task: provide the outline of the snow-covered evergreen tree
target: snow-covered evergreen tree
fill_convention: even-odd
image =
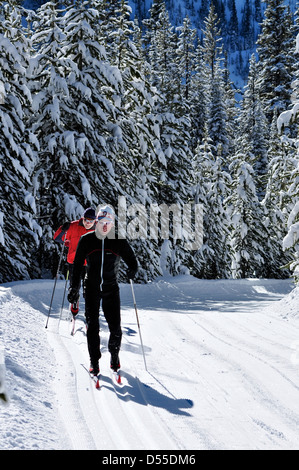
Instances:
[[[297,77],[293,84],[293,106],[279,116],[278,123],[279,132],[282,132],[284,128],[289,126],[291,122],[297,131],[296,137],[292,138],[285,135],[282,141],[286,142],[287,148],[293,147],[290,153],[293,168],[290,169],[288,176],[287,194],[289,198],[289,203],[287,225],[288,232],[283,240],[283,248],[292,258],[288,266],[293,273],[296,282],[299,282],[299,197],[299,141],[298,137],[299,109],[299,82],[298,78],[299,74],[299,69],[297,69],[295,75]],[[296,38],[296,47],[293,54],[299,56],[299,33]]]
[[[16,279],[26,279],[37,275],[37,268],[31,257],[36,250],[38,243],[39,227],[35,219],[36,205],[32,192],[31,177],[36,156],[37,143],[35,137],[27,128],[27,122],[28,110],[31,104],[31,95],[27,85],[26,71],[27,57],[23,45],[26,41],[22,33],[21,16],[15,1],[6,5],[0,29],[0,94],[1,98],[0,107],[1,134],[0,145],[0,241],[2,256],[0,271],[0,283]],[[13,31],[11,28],[13,22]]]
[[[268,139],[268,127],[265,115],[264,115],[259,97],[257,86],[258,75],[257,70],[255,56],[253,55],[250,61],[250,69],[248,78],[248,82],[244,89],[244,94],[241,106],[241,110],[238,119],[239,123],[237,148],[247,154],[247,159],[254,168],[255,176],[255,181],[257,193],[260,200],[264,197],[265,193],[266,180],[266,176],[268,169],[268,159],[267,155]]]
[[[186,94],[183,89],[183,84],[185,77],[185,65],[190,62],[189,53],[190,44],[186,45],[185,33],[190,29],[187,22],[179,40],[181,47],[177,46],[177,41],[170,25],[164,2],[154,2],[150,11],[152,16],[145,23],[148,28],[145,38],[147,38],[148,58],[150,65],[150,75],[153,85],[157,86],[159,91],[154,126],[157,144],[160,149],[157,153],[157,163],[156,198],[153,202],[159,205],[166,204],[169,208],[173,204],[183,207],[184,202],[189,202],[191,195],[191,155],[188,143],[190,139],[190,122],[187,110]],[[172,237],[162,246],[163,267],[173,274],[177,274],[186,260],[186,254],[183,242]],[[175,223],[170,222],[170,234]]]
[[[53,231],[66,220],[73,220],[82,214],[84,207],[95,206],[102,200],[110,202],[115,188],[115,183],[111,147],[118,139],[118,128],[116,124],[116,106],[114,101],[121,90],[121,78],[117,70],[105,62],[105,51],[97,39],[98,12],[85,3],[62,12],[58,8],[59,2],[48,2],[39,9],[38,20],[34,25],[33,43],[37,51],[31,62],[33,109],[32,126],[39,139],[40,147],[40,157],[35,169],[35,189],[40,200],[39,212],[43,225],[43,236],[40,255],[42,264],[46,262],[49,252],[53,250]]]
[[[170,22],[169,15],[163,0],[158,2],[154,1],[150,13],[150,18],[143,21],[146,28],[143,37],[143,44],[147,59],[150,64],[150,80],[152,85],[156,87],[165,98],[166,102],[170,105],[173,101],[178,91],[179,83],[176,60],[177,41],[178,39],[173,27]]]
[[[278,115],[290,106],[291,84],[293,79],[292,68],[294,61],[294,55],[292,54],[293,42],[293,36],[291,28],[291,15],[286,6],[283,0],[268,0],[264,18],[262,25],[262,29],[257,41],[258,46],[257,50],[259,57],[259,77],[258,84],[260,95],[268,121],[271,126],[274,110],[276,107]]]
[[[216,72],[210,83],[210,100],[208,104],[208,129],[209,135],[212,141],[215,155],[219,154],[219,151],[223,156],[225,163],[229,155],[230,145],[227,128],[228,117],[227,114],[225,90],[223,78],[223,70],[219,67],[217,67]]]
[[[191,79],[194,72],[195,66],[195,45],[196,31],[191,27],[191,23],[190,18],[186,17],[183,22],[182,26],[177,28],[178,35],[177,50],[177,62],[178,66],[177,68],[180,78],[180,87],[181,89],[180,94],[186,104],[189,108],[190,93]]]
[[[267,184],[264,198],[261,204],[264,206],[265,220],[265,225],[267,236],[265,242],[264,251],[266,260],[264,277],[284,277],[289,275],[289,270],[282,268],[288,265],[291,260],[289,253],[283,251],[283,240],[287,233],[287,215],[290,210],[291,199],[288,193],[289,188],[290,176],[296,168],[296,161],[291,145],[282,142],[277,132],[277,125],[276,114],[274,114],[268,149],[269,167],[267,175]]]
[[[219,27],[219,19],[217,13],[216,13],[214,4],[212,3],[210,7],[208,15],[204,21],[205,27],[203,30],[204,37],[203,38],[203,49],[204,59],[208,66],[210,71],[210,77],[212,80],[215,76],[216,70],[222,57],[223,47],[222,39],[221,34],[221,30]]]
[[[289,190],[289,194],[294,202],[293,208],[290,213],[287,222],[288,232],[283,241],[283,247],[285,251],[291,250],[292,256],[292,261],[288,264],[288,268],[290,269],[293,274],[294,278],[297,284],[299,281],[299,204],[298,200],[299,174],[299,157],[297,163],[297,167],[293,172],[291,176],[291,184]]]
[[[203,52],[203,59],[207,67],[207,104],[207,117],[209,138],[211,139],[213,152],[216,157],[220,152],[225,162],[229,154],[230,143],[228,135],[227,122],[228,122],[226,97],[224,77],[225,71],[222,65],[223,59],[222,52],[223,48],[221,34],[219,27],[219,19],[212,3],[208,15],[205,21],[205,26],[202,50]]]
[[[141,49],[132,42],[132,37],[138,35],[137,30],[138,26],[131,21],[130,16],[131,11],[126,0],[120,0],[114,3],[114,12],[100,26],[100,30],[106,30],[108,22],[110,26],[109,34],[114,38],[113,44],[119,46],[113,47],[111,43],[107,53],[108,60],[119,70],[123,86],[123,92],[119,99],[118,107],[122,111],[118,119],[118,124],[121,131],[123,145],[119,148],[115,164],[116,181],[119,188],[119,195],[125,195],[128,204],[132,207],[132,216],[136,221],[140,219],[140,214],[134,212],[134,206],[137,210],[139,204],[148,208],[157,195],[158,160],[162,152],[159,140],[156,131],[156,91],[151,86],[144,72],[145,67]],[[140,280],[146,281],[152,279],[160,274],[159,257],[159,249],[157,244],[149,239],[147,227],[143,226],[136,229],[137,241],[133,240],[132,245],[139,261],[140,267],[138,275]],[[129,226],[133,227],[134,222]]]
[[[245,2],[239,26],[235,1],[229,0],[226,11],[223,2],[201,2],[202,28],[196,39],[192,24],[193,16],[187,16],[183,7],[178,13],[172,0],[154,0],[141,29],[133,18],[129,0],[87,0],[38,2],[39,12],[27,12],[27,30],[22,29],[20,0],[1,2],[0,83],[2,138],[0,157],[0,243],[4,250],[4,272],[16,279],[39,275],[34,266],[37,258],[42,271],[53,267],[53,232],[63,221],[81,216],[84,207],[104,202],[112,204],[116,209],[120,195],[126,198],[130,230],[138,218],[138,210],[153,204],[170,208],[173,204],[182,207],[185,203],[200,202],[204,205],[205,238],[203,248],[197,251],[194,259],[173,231],[174,219],[170,221],[170,236],[166,239],[150,239],[148,223],[138,225],[133,244],[141,265],[140,280],[152,279],[162,272],[177,274],[186,264],[198,277],[229,277],[231,260],[227,242],[227,221],[232,210],[232,237],[234,276],[285,276],[289,271],[280,269],[283,264],[298,271],[298,146],[297,135],[298,83],[290,81],[298,75],[292,37],[299,25],[291,26],[291,17],[281,0],[269,0],[258,43],[259,62],[240,51],[240,47],[251,47],[259,29],[256,23],[262,21],[260,0]],[[228,54],[233,51],[242,71],[249,67],[248,81],[238,114],[228,70]],[[281,145],[275,130],[276,112],[285,111],[277,121],[288,125]],[[10,209],[17,212],[21,226],[8,218]],[[185,1],[186,11],[195,13],[195,2]],[[138,15],[141,21],[145,14],[142,2],[138,1]],[[24,247],[20,245],[21,228],[25,227]],[[227,168],[232,171],[233,185],[228,184]],[[35,252],[30,266],[24,254]],[[230,49],[223,53],[222,43]],[[227,30],[228,18],[231,30]]]
[[[202,144],[198,144],[194,160],[194,171],[196,175],[195,196],[196,203],[201,203],[203,207],[203,245],[194,255],[192,266],[191,273],[199,277],[208,279],[225,278],[230,276],[230,263],[229,228],[229,215],[225,202],[228,195],[228,191],[230,183],[230,177],[228,173],[223,170],[223,164],[221,155],[214,156],[208,137],[206,136]]]
[[[247,160],[247,156],[239,151],[230,166],[230,170],[233,179],[231,193],[227,200],[228,207],[231,207],[231,228],[232,266],[232,274],[234,278],[259,277],[263,275],[263,266],[265,262],[264,255],[265,233],[263,209],[258,199],[255,184],[255,174],[252,166]]]
[[[208,71],[203,58],[202,48],[199,46],[196,51],[195,68],[195,72],[191,79],[191,86],[190,90],[191,96],[189,101],[190,103],[190,120],[191,124],[190,129],[190,147],[193,153],[195,153],[198,143],[204,139],[205,133],[205,128],[207,117],[207,102],[208,96],[207,96],[209,88],[208,85]]]

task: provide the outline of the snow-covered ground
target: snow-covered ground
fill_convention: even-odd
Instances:
[[[0,370],[9,398],[9,405],[0,400],[0,449],[82,449],[129,450],[266,449],[299,449],[299,290],[289,281],[267,280],[233,280],[205,281],[186,276],[165,279],[146,285],[134,285],[148,372],[145,370],[130,285],[121,285],[123,340],[120,358],[122,366],[122,386],[115,385],[111,377],[107,347],[108,332],[105,320],[101,317],[102,354],[101,365],[101,390],[96,390],[86,369],[89,365],[86,343],[86,333],[82,303],[74,337],[70,336],[70,325],[65,308],[59,321],[64,281],[58,281],[48,330],[45,326],[54,281],[46,280],[0,284],[0,345],[5,361]]]

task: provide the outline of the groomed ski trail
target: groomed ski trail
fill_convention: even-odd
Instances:
[[[290,323],[282,319],[279,309],[275,310],[275,297],[280,295],[274,291],[279,287],[277,281],[253,280],[247,282],[248,288],[244,290],[244,283],[232,280],[230,285],[243,287],[233,301],[229,281],[214,281],[214,285],[202,281],[198,301],[191,293],[192,287],[165,283],[166,296],[172,299],[173,314],[171,320],[171,326],[166,332],[164,315],[169,318],[169,312],[162,311],[157,315],[155,329],[159,333],[150,339],[145,333],[145,345],[151,343],[152,353],[150,357],[155,360],[154,351],[159,349],[159,344],[163,344],[164,353],[160,360],[160,375],[169,374],[168,388],[176,390],[178,397],[186,388],[186,384],[190,382],[190,397],[194,404],[189,418],[181,423],[182,435],[194,434],[198,436],[205,449],[299,449],[299,409],[298,394],[299,390],[298,367],[292,359],[293,345],[298,343],[299,332],[298,323]],[[176,366],[175,371],[167,372],[167,360],[170,356]]]
[[[207,281],[182,276],[177,278],[162,279],[146,285],[136,285],[135,291],[148,372],[145,372],[130,286],[121,284],[123,342],[120,354],[122,385],[113,383],[109,366],[110,358],[107,348],[109,333],[101,313],[101,389],[97,390],[87,370],[89,366],[84,318],[84,303],[81,303],[74,336],[71,336],[71,321],[66,319],[66,308],[59,323],[60,308],[65,282],[58,280],[49,326],[44,329],[54,281],[40,280],[9,283],[0,286],[0,303],[1,307],[0,340],[3,347],[6,371],[5,376],[10,405],[0,407],[0,448],[5,449],[152,450],[198,450],[202,449],[299,450],[299,406],[298,398],[299,330],[298,302],[299,288],[294,289],[291,281],[260,280],[256,279]]]
[[[194,301],[194,292],[189,297],[187,285],[172,284],[161,281],[160,285],[148,286],[148,296],[151,300],[150,310],[144,309],[145,301],[141,296],[140,316],[145,320],[148,316],[146,326],[142,330],[147,358],[148,372],[144,369],[133,308],[127,307],[131,300],[125,298],[123,309],[124,326],[123,345],[121,353],[122,375],[122,386],[117,385],[113,382],[109,368],[109,355],[107,351],[108,331],[105,322],[101,317],[101,334],[103,353],[100,363],[102,375],[100,380],[101,390],[97,391],[82,364],[88,365],[84,322],[77,319],[75,336],[71,337],[69,323],[63,320],[60,324],[58,338],[71,361],[80,409],[87,428],[85,448],[108,449],[236,449],[299,448],[297,433],[299,426],[299,410],[298,399],[299,385],[296,370],[290,362],[290,346],[298,337],[298,325],[291,325],[261,308],[280,296],[274,292],[270,280],[260,284],[257,280],[249,290],[250,294],[241,294],[232,301],[229,283],[218,282],[219,291],[215,293],[202,289],[198,302]],[[151,303],[160,291],[160,306]],[[80,443],[74,439],[73,445],[76,449]],[[65,425],[71,424],[67,417]],[[141,286],[140,292],[146,292]]]
[[[65,394],[59,401],[59,408],[66,430],[70,437],[74,449],[95,449],[99,450],[112,449],[116,450],[145,449],[177,449],[179,444],[170,438],[171,432],[159,419],[148,406],[145,395],[142,391],[143,386],[136,375],[136,371],[128,368],[121,369],[122,384],[116,384],[112,376],[112,372],[109,367],[110,356],[108,352],[104,352],[106,364],[102,358],[100,362],[101,371],[100,380],[100,389],[96,389],[95,383],[89,375],[88,370],[89,363],[86,344],[85,327],[84,322],[78,318],[74,336],[70,334],[71,324],[68,320],[54,321],[49,332],[49,341],[54,351],[59,371],[56,378],[60,390],[65,390]],[[125,363],[125,353],[122,357]],[[69,371],[65,376],[65,370]],[[145,374],[140,370],[141,375]]]

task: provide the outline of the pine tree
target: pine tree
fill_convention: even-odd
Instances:
[[[149,55],[150,48],[153,43],[153,38],[156,32],[159,27],[159,23],[160,21],[164,22],[162,18],[166,16],[164,15],[167,10],[164,0],[153,0],[151,8],[149,10],[149,17],[143,20],[143,26],[145,30],[143,36],[143,41],[146,57],[153,65],[154,61],[154,58],[149,59]],[[160,14],[162,17],[160,19]]]
[[[292,201],[292,209],[289,214],[287,222],[288,233],[283,240],[283,247],[286,252],[290,251],[292,258],[291,262],[289,262],[287,267],[290,269],[294,277],[296,283],[299,283],[299,203],[298,201],[299,193],[298,189],[299,185],[299,158],[297,154],[297,164],[290,176],[290,185],[289,189],[288,194]]]
[[[231,5],[231,14],[230,19],[228,23],[229,43],[229,50],[233,52],[237,50],[239,43],[239,29],[237,12],[236,7],[235,0],[232,0]]]
[[[164,2],[154,2],[151,12],[154,16],[145,22],[148,30],[145,36],[147,41],[148,56],[150,67],[150,75],[153,85],[157,86],[159,91],[154,126],[158,150],[157,155],[156,204],[161,205],[165,204],[169,207],[174,204],[181,207],[191,198],[191,156],[188,144],[190,140],[190,122],[186,110],[186,91],[183,87],[182,82],[185,76],[186,66],[189,60],[189,49],[191,45],[186,43],[185,33],[190,29],[187,22],[180,39],[181,46],[177,46],[177,41],[170,24]],[[189,254],[185,252],[184,243],[173,236],[162,245],[163,267],[173,274],[177,274]],[[170,234],[174,226],[172,221],[170,227]]]
[[[208,66],[210,70],[210,80],[214,79],[217,68],[222,56],[223,48],[221,35],[221,31],[219,27],[219,19],[215,10],[214,4],[212,3],[207,17],[204,22],[205,23],[203,43],[203,49],[204,59]]]
[[[195,198],[196,202],[202,204],[204,213],[203,222],[203,246],[195,253],[191,273],[200,278],[212,279],[229,277],[230,271],[229,222],[229,218],[225,203],[228,193],[228,188],[230,184],[230,177],[228,173],[223,170],[223,164],[221,155],[214,156],[208,137],[206,133],[203,143],[198,145],[195,155],[194,164],[194,170],[196,175]]]
[[[150,66],[150,80],[152,85],[156,87],[163,96],[168,104],[170,109],[175,96],[180,85],[178,75],[176,60],[177,41],[178,39],[173,27],[170,22],[169,18],[169,14],[163,1],[159,7],[159,15],[156,14],[154,9],[155,3],[153,3],[153,7],[150,11],[151,15],[150,19],[143,21],[148,28],[145,33],[143,43],[146,49],[147,44],[147,55]]]
[[[39,11],[39,20],[34,25],[35,29],[33,41],[37,51],[36,56],[32,58],[32,90],[34,94],[33,107],[34,113],[32,126],[38,136],[41,149],[39,161],[35,169],[35,179],[36,191],[40,200],[39,215],[42,219],[44,232],[40,253],[41,263],[46,264],[49,252],[55,250],[53,242],[53,231],[66,220],[73,220],[82,214],[84,206],[96,205],[103,199],[110,202],[112,193],[115,188],[112,158],[114,154],[110,147],[117,144],[117,131],[115,106],[112,97],[117,95],[121,89],[121,81],[117,71],[104,62],[105,52],[98,42],[96,26],[98,19],[97,9],[88,9],[88,4],[82,4],[77,8],[70,8],[61,15],[58,9],[58,2],[44,4]]]
[[[239,117],[238,148],[247,154],[247,159],[249,158],[250,163],[253,167],[255,174],[255,181],[257,193],[260,201],[265,195],[266,178],[268,167],[268,158],[267,154],[268,140],[268,127],[265,115],[264,115],[259,97],[258,89],[257,85],[258,77],[255,55],[253,54],[250,61],[250,67],[247,86],[245,86],[243,99],[241,105],[241,109]]]
[[[191,97],[189,101],[190,103],[190,120],[191,124],[190,129],[190,148],[193,153],[195,153],[198,143],[204,139],[207,116],[207,103],[209,87],[208,84],[208,70],[203,58],[202,48],[198,46],[196,53],[195,68],[195,72],[192,76],[191,81]]]
[[[289,265],[292,257],[288,253],[283,253],[283,245],[282,241],[287,234],[287,215],[290,210],[290,205],[291,199],[288,192],[290,177],[296,167],[296,161],[291,146],[281,141],[277,131],[277,119],[275,112],[270,134],[268,154],[269,162],[269,167],[267,175],[267,184],[264,198],[262,202],[265,214],[266,240],[264,251],[266,259],[264,277],[272,277],[277,278],[289,276],[290,272],[288,269],[283,269],[283,267]]]
[[[121,131],[124,144],[119,150],[115,165],[116,181],[120,190],[120,194],[125,196],[127,204],[130,205],[130,214],[136,220],[140,220],[137,207],[148,208],[157,195],[158,160],[161,150],[159,139],[157,139],[155,123],[157,119],[156,112],[156,92],[151,86],[148,79],[144,73],[144,60],[139,48],[132,42],[132,37],[138,35],[138,26],[130,20],[130,10],[126,1],[122,0],[117,3],[114,13],[109,18],[110,32],[114,37],[114,44],[121,44],[121,47],[117,47],[117,55],[111,47],[108,51],[108,58],[111,63],[116,65],[122,78],[123,92],[119,102],[119,108],[125,110],[117,120]],[[156,242],[148,239],[147,219],[143,226],[139,226],[132,235],[139,237],[131,242],[140,263],[138,279],[142,281],[150,280],[160,274],[159,257],[159,249]],[[128,174],[127,179],[122,176]],[[129,225],[133,226],[134,220]]]
[[[256,191],[254,171],[251,164],[246,160],[247,156],[239,151],[230,166],[230,170],[233,180],[232,185],[231,194],[227,199],[227,206],[232,208],[231,217],[231,225],[232,267],[232,274],[234,278],[259,277],[263,275],[263,269],[265,261],[264,255],[265,235],[265,228],[263,225],[264,218],[263,209],[258,199]]]
[[[211,139],[213,151],[215,156],[220,153],[225,162],[229,154],[229,137],[227,125],[228,120],[226,94],[224,78],[225,74],[225,70],[222,65],[223,59],[222,53],[223,49],[222,40],[220,35],[221,31],[218,27],[219,23],[218,17],[215,11],[214,5],[212,4],[207,18],[205,21],[205,26],[202,50],[203,52],[203,59],[206,64],[207,69],[206,78],[208,87],[207,90],[207,118],[209,138]]]
[[[0,185],[1,189],[0,202],[0,243],[2,247],[2,261],[0,269],[0,282],[4,282],[19,279],[27,279],[38,274],[36,265],[31,258],[38,245],[39,227],[35,220],[36,204],[32,193],[31,176],[36,156],[35,152],[37,148],[35,136],[27,129],[27,117],[31,103],[31,95],[28,88],[26,75],[27,57],[22,45],[26,42],[21,25],[21,16],[16,2],[8,2],[3,13],[4,20],[1,25],[0,40],[0,86],[1,92],[0,115],[1,124],[0,155]],[[13,30],[10,29],[13,23]]]
[[[251,49],[254,43],[253,24],[253,20],[252,22],[253,17],[251,1],[249,0],[245,0],[244,7],[244,9],[242,17],[240,30],[240,34],[243,38],[243,49]]]
[[[255,20],[258,24],[262,22],[262,13],[261,4],[261,0],[255,0],[254,3],[254,18]]]
[[[283,240],[283,250],[291,257],[291,261],[288,263],[288,267],[292,272],[296,282],[299,283],[299,204],[298,200],[299,196],[299,155],[298,150],[299,146],[298,131],[299,120],[298,116],[299,102],[299,90],[298,79],[293,82],[293,104],[292,108],[279,115],[278,124],[279,133],[292,122],[297,132],[294,138],[287,134],[283,136],[283,141],[288,153],[287,161],[292,164],[289,170],[286,191],[289,203],[286,211],[288,215],[287,226],[288,232]],[[298,57],[299,51],[299,34],[297,34],[296,41],[296,47],[294,55]],[[299,71],[298,66],[294,76],[298,77]]]
[[[185,102],[187,107],[189,107],[190,92],[191,78],[194,72],[195,64],[195,45],[196,31],[191,28],[191,24],[190,20],[187,16],[183,22],[182,26],[177,28],[178,36],[177,51],[177,55],[178,71],[180,78],[181,90],[180,92],[181,100]]]
[[[229,144],[229,148],[226,154],[226,159],[230,158],[231,155],[234,155],[235,149],[235,144],[237,132],[237,119],[239,110],[239,106],[237,105],[236,94],[241,92],[233,84],[230,78],[230,73],[228,68],[227,57],[227,53],[225,53],[225,61],[223,69],[223,87],[224,103],[226,115],[226,131],[227,137]],[[227,172],[227,164],[225,164],[224,168]]]
[[[208,104],[208,127],[209,135],[213,143],[214,151],[215,155],[221,153],[224,159],[224,164],[229,155],[229,142],[227,125],[228,119],[227,112],[225,91],[223,77],[223,70],[218,66],[210,85],[210,92],[209,90],[210,101]]]
[[[283,0],[268,0],[267,7],[265,13],[265,18],[262,24],[262,29],[257,41],[257,50],[259,57],[259,79],[258,84],[260,96],[269,125],[271,125],[274,109],[277,108],[278,115],[290,106],[291,101],[291,85],[293,78],[292,70],[294,59],[292,52],[293,46],[293,37],[291,29],[291,18],[290,14],[287,10]]]

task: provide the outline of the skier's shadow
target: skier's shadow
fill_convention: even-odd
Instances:
[[[193,401],[185,398],[177,398],[173,395],[165,388],[165,394],[157,390],[152,386],[144,383],[136,377],[134,377],[125,371],[121,371],[121,375],[124,379],[124,385],[122,386],[115,385],[114,389],[120,399],[124,401],[131,401],[145,406],[150,405],[158,408],[162,408],[173,414],[185,416],[191,416],[191,414],[185,410],[193,407]],[[111,385],[111,377],[101,376],[101,380]],[[152,376],[159,384],[163,386],[154,376]]]

